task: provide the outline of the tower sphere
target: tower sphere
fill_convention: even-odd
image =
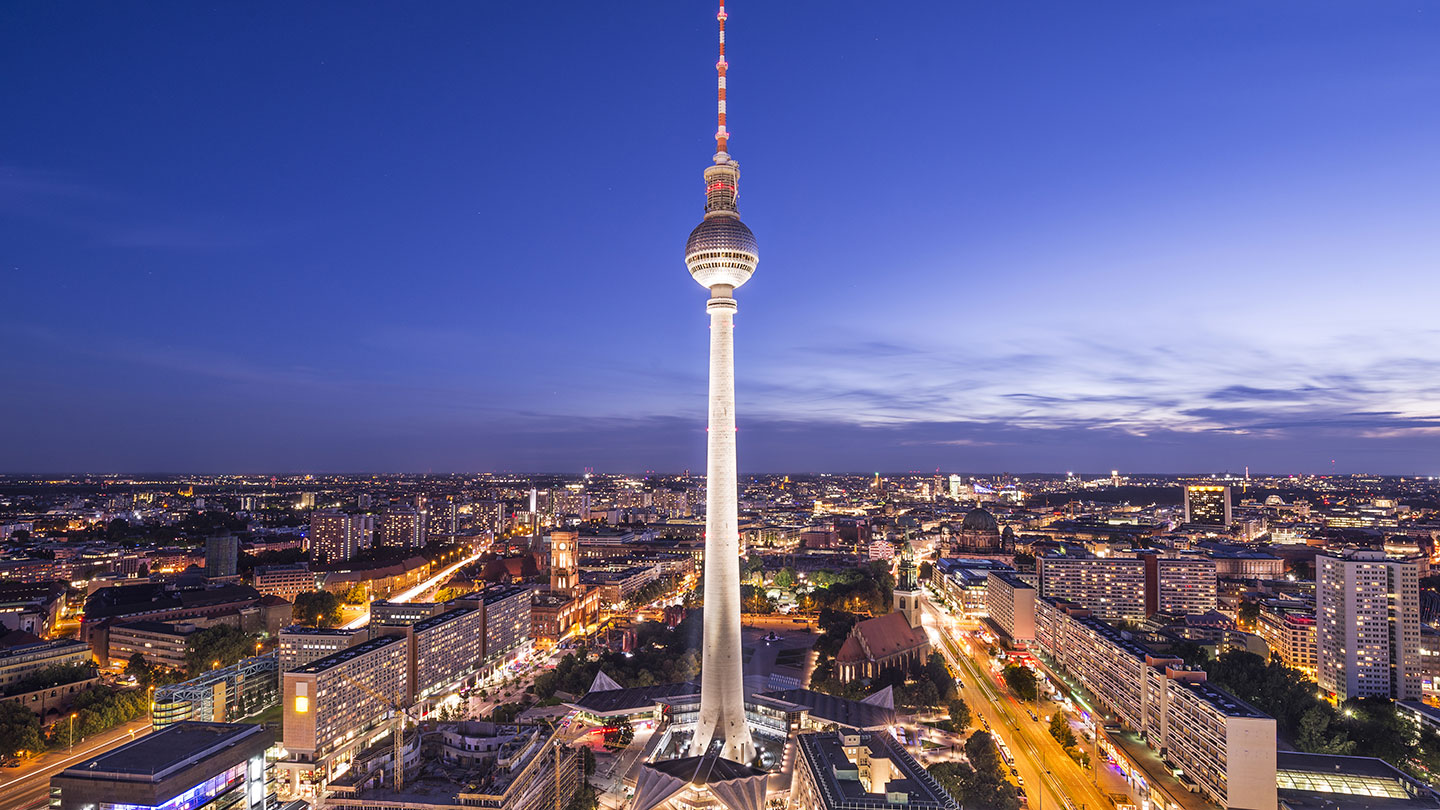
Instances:
[[[738,217],[716,216],[704,219],[691,233],[686,246],[686,264],[693,278],[704,287],[711,288],[721,284],[736,288],[747,282],[758,263],[758,247],[753,233]]]

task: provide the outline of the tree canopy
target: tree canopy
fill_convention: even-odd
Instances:
[[[1038,698],[1038,684],[1036,676],[1030,668],[1012,664],[1005,667],[1003,671],[1003,678],[1007,686],[1016,697],[1022,700],[1033,701]]]
[[[336,594],[323,590],[298,593],[292,607],[292,618],[297,624],[315,627],[333,627],[343,623],[342,602]]]

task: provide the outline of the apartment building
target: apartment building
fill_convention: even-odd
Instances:
[[[1354,697],[1383,697],[1398,700],[1418,700],[1421,696],[1421,679],[1418,565],[1413,561],[1389,560],[1382,551],[1352,550],[1339,555],[1325,554],[1316,556],[1316,584],[1317,670],[1319,686],[1342,700]]]
[[[1217,606],[1217,570],[1214,560],[1201,557],[1159,557],[1155,555],[1145,555],[1147,613],[1161,613],[1175,615],[1196,615],[1215,610]]]
[[[282,629],[278,635],[278,653],[279,667],[282,672],[288,672],[362,643],[369,639],[369,629],[322,628],[291,626]]]
[[[1224,807],[1245,810],[1276,810],[1276,721],[1247,704],[1205,682],[1205,672],[1188,670],[1178,658],[1158,655],[1097,618],[1077,603],[1045,597],[1036,601],[1036,636],[1040,651],[1078,680],[1098,703],[1147,740],[1171,766],[1185,773],[1207,797]]]
[[[486,669],[501,666],[508,660],[528,648],[532,640],[531,632],[532,624],[531,608],[533,591],[524,587],[512,586],[493,586],[479,593],[477,597],[484,610],[484,627],[482,656]]]
[[[369,515],[350,514],[332,510],[312,512],[309,538],[311,547],[317,559],[332,563],[349,560],[360,550],[372,544],[374,533],[374,518]]]
[[[483,610],[470,607],[457,607],[410,626],[407,632],[411,649],[411,702],[442,695],[455,688],[478,671],[482,657],[485,614]]]
[[[1145,562],[1137,558],[1109,557],[1105,558],[1041,555],[1036,560],[1040,581],[1040,595],[1048,598],[1063,599],[1081,604],[1101,619],[1140,622],[1146,618],[1146,583]]]
[[[1271,652],[1279,657],[1285,665],[1303,672],[1309,678],[1316,679],[1317,649],[1316,620],[1314,607],[1306,601],[1278,600],[1262,600],[1256,629],[1258,634],[1267,644]]]
[[[282,674],[283,742],[289,755],[277,765],[280,777],[290,782],[290,795],[319,797],[334,775],[381,731],[395,705],[404,705],[410,691],[408,643],[404,636],[382,636]]]
[[[1035,605],[1036,591],[1034,587],[1014,573],[999,571],[990,571],[987,578],[986,601],[989,621],[1014,643],[1021,644],[1035,640]]]

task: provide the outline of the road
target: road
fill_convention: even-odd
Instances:
[[[1042,810],[1046,807],[1074,810],[1099,810],[1109,807],[1109,801],[1091,781],[1093,772],[1083,769],[1071,759],[1049,733],[1046,718],[1059,708],[1056,704],[1045,702],[1024,706],[1007,691],[1003,692],[985,663],[974,660],[960,645],[967,643],[954,620],[932,604],[927,597],[922,622],[936,647],[955,668],[963,682],[962,696],[977,715],[987,720],[991,730],[1005,741],[1014,757],[1016,769],[1023,779],[1031,810]],[[1034,712],[1038,720],[1032,720],[1026,710]],[[972,644],[970,648],[979,653],[978,646]]]
[[[465,566],[479,559],[483,552],[476,553],[443,569],[415,586],[389,598],[389,602],[398,603],[409,602],[421,594],[441,584],[456,572]],[[344,629],[357,629],[369,623],[370,614],[367,608],[357,617],[344,625]]]
[[[151,732],[150,721],[148,717],[77,742],[73,750],[48,753],[28,761],[21,767],[4,770],[0,778],[0,806],[12,810],[27,810],[48,805],[49,796],[49,777],[65,768],[101,753],[120,744]]]

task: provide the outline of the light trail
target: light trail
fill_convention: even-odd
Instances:
[[[482,556],[482,551],[475,554],[451,565],[422,582],[392,597],[388,601],[395,603],[402,603],[409,602],[417,596],[438,585],[465,566],[477,560]],[[343,625],[344,629],[357,629],[368,624],[370,617],[368,607],[361,615],[349,622]]]

